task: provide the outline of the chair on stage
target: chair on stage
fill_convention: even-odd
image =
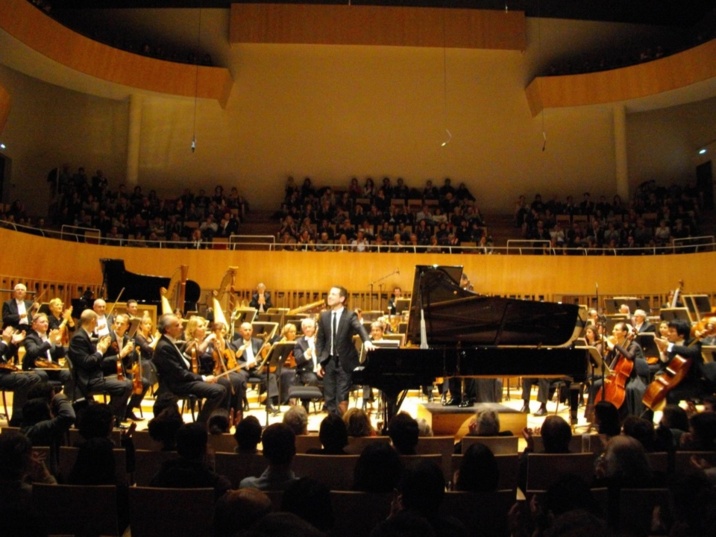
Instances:
[[[48,535],[72,535],[83,536],[106,535],[117,536],[122,535],[124,528],[120,528],[117,498],[117,487],[113,485],[90,486],[82,485],[54,485],[35,483],[32,488],[32,501],[38,512],[42,513],[47,524]]]
[[[211,537],[213,533],[213,524],[215,495],[214,488],[199,488],[189,489],[171,488],[129,487],[129,498],[130,528],[132,537],[175,537],[179,535],[190,535],[194,537]]]

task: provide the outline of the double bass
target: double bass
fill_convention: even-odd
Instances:
[[[613,362],[609,376],[604,381],[603,385],[596,394],[595,401],[609,401],[617,408],[621,408],[625,401],[626,395],[626,386],[633,370],[634,366],[634,362],[616,350],[616,341],[614,347],[618,355],[615,362]],[[623,345],[627,345],[632,342],[636,335],[635,331],[627,329],[629,332]]]

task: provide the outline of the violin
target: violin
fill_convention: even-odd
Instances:
[[[143,393],[142,370],[141,357],[137,356],[135,361],[132,366],[132,380],[133,394],[139,395]]]

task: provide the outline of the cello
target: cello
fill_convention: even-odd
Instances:
[[[669,392],[677,386],[687,377],[692,365],[692,360],[683,357],[677,354],[667,364],[662,374],[658,375],[649,385],[646,390],[642,399],[642,403],[651,410],[657,410],[662,406]],[[695,337],[688,346],[690,347],[694,345],[704,338],[713,335],[716,331],[716,318],[710,317],[702,330],[700,324]]]
[[[634,362],[616,350],[619,354],[612,366],[608,377],[604,379],[604,384],[596,394],[595,401],[609,401],[618,409],[624,404],[626,396],[626,386],[634,367]],[[635,338],[636,334],[624,323],[619,323],[629,332],[623,344],[628,345]],[[613,347],[616,348],[616,342]]]

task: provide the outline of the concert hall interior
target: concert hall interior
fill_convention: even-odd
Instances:
[[[708,269],[716,263],[716,219],[712,170],[716,141],[716,12],[713,0],[577,2],[569,0],[484,0],[251,3],[226,0],[0,0],[0,302],[4,303],[0,346],[0,454],[31,448],[16,439],[20,428],[40,455],[22,476],[0,461],[0,482],[33,481],[26,516],[44,495],[76,493],[59,485],[115,485],[121,499],[102,535],[143,534],[137,503],[143,488],[176,487],[170,461],[183,441],[202,443],[199,455],[180,460],[209,479],[208,512],[192,521],[178,513],[166,532],[233,536],[218,512],[251,500],[267,511],[286,511],[291,495],[320,493],[292,487],[295,476],[321,481],[334,514],[329,523],[292,506],[326,535],[365,537],[388,517],[393,490],[409,499],[406,482],[428,483],[423,465],[437,468],[445,500],[438,515],[421,514],[437,534],[485,526],[484,535],[524,534],[556,521],[519,520],[510,506],[559,487],[584,486],[592,504],[579,522],[625,535],[676,534],[710,534],[713,517],[686,517],[677,486],[716,486],[716,287]],[[82,458],[80,413],[97,414],[114,446],[115,471],[101,484],[98,470],[83,482],[75,458]],[[358,486],[363,453],[388,442],[403,475],[381,492]],[[234,435],[241,424],[268,432],[263,456],[239,450]],[[82,534],[77,521],[51,511],[48,534]],[[469,459],[486,455],[494,484],[481,473],[466,485]],[[643,472],[610,473],[627,451],[645,465]],[[271,461],[272,444],[291,437],[296,447],[284,462]],[[402,450],[400,428],[421,429],[418,443]],[[249,500],[226,491],[255,486],[270,494]],[[716,513],[712,489],[697,498],[706,513]],[[10,505],[0,485],[0,519]],[[128,430],[137,455],[127,458]],[[578,474],[579,486],[560,475]]]

